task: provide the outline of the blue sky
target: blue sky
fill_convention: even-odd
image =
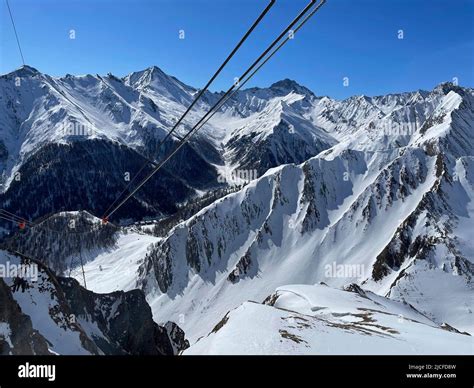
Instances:
[[[280,79],[291,78],[313,90],[316,94],[342,98],[357,94],[375,95],[419,89],[431,89],[437,84],[457,77],[461,85],[474,87],[474,0],[328,0],[319,13],[255,76],[251,86],[267,86]],[[265,6],[266,0],[15,0],[9,0],[15,19],[26,62],[41,71],[55,76],[90,73],[123,75],[155,65],[194,87],[202,87]],[[215,90],[226,89],[234,79],[306,4],[306,0],[277,0],[276,4],[250,39],[211,88]],[[0,73],[9,72],[22,65],[5,4],[2,0],[0,8]],[[185,40],[179,40],[179,30],[185,30]],[[344,77],[349,77],[349,87],[343,84]],[[403,30],[404,38],[398,39],[398,30]],[[72,28],[75,32],[75,39],[69,39]]]

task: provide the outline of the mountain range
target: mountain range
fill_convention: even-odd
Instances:
[[[474,89],[445,82],[430,90],[371,97],[355,96],[341,101],[319,96],[292,80],[282,80],[266,88],[254,88],[238,91],[200,132],[113,217],[109,225],[101,225],[100,217],[144,164],[143,176],[204,114],[223,93],[207,91],[172,139],[157,147],[199,91],[154,67],[122,77],[98,75],[51,77],[27,66],[0,78],[0,167],[2,171],[1,208],[31,220],[43,220],[34,227],[19,231],[7,221],[2,222],[4,255],[19,252],[38,259],[64,281],[64,288],[86,286],[80,293],[106,294],[140,292],[149,304],[157,330],[176,321],[192,345],[172,345],[186,354],[243,353],[378,353],[429,352],[472,353],[474,249],[471,236],[474,228]],[[98,344],[84,328],[91,349]],[[31,315],[32,329],[41,332]],[[101,336],[110,339],[111,333],[101,331]],[[92,322],[102,322],[104,318],[92,317]],[[347,336],[352,346],[342,346]],[[317,346],[322,341],[328,349]],[[73,232],[68,226],[74,220]]]

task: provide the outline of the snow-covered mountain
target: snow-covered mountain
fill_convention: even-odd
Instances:
[[[300,165],[285,165],[272,170],[240,191],[217,201],[175,228],[149,252],[142,267],[139,284],[146,292],[157,320],[186,316],[184,327],[193,340],[208,333],[227,311],[247,300],[262,300],[277,287],[286,284],[313,284],[320,281],[339,287],[353,281],[378,294],[406,301],[439,324],[446,323],[464,331],[474,331],[472,311],[473,291],[473,245],[469,238],[474,227],[472,214],[473,192],[472,168],[474,124],[473,91],[449,85],[442,85],[424,97],[434,105],[423,110],[424,119],[414,132],[402,135],[396,133],[391,147],[383,148],[389,137],[378,125],[362,127],[357,123],[340,130],[339,144]],[[416,103],[410,109],[419,111]]]
[[[208,335],[202,338],[184,352],[185,355],[226,355],[230,354],[245,355],[253,354],[272,355],[295,355],[302,354],[335,355],[344,354],[354,355],[367,354],[472,354],[474,347],[474,338],[465,333],[460,333],[447,325],[439,326],[409,305],[393,301],[363,290],[355,285],[351,285],[345,290],[339,290],[323,285],[293,285],[280,287],[261,304],[256,302],[249,301],[227,313]]]
[[[402,342],[395,352],[408,352],[411,345],[420,352],[436,352],[444,346],[448,354],[464,335],[443,330],[474,333],[473,303],[474,247],[471,236],[474,229],[474,90],[444,82],[430,91],[419,91],[373,97],[355,96],[342,101],[319,96],[292,80],[282,80],[266,88],[241,89],[178,155],[117,213],[114,222],[171,216],[171,230],[153,235],[154,225],[141,230],[137,227],[100,226],[99,217],[125,185],[124,174],[137,172],[146,158],[159,159],[177,140],[171,140],[158,153],[157,145],[199,91],[154,67],[119,78],[112,75],[50,77],[26,66],[0,78],[0,166],[4,173],[0,206],[29,219],[60,212],[47,220],[53,232],[38,227],[8,236],[3,245],[35,256],[41,254],[48,266],[83,283],[83,273],[76,260],[82,254],[88,289],[97,292],[131,291],[141,287],[156,321],[165,328],[168,321],[180,323],[193,344],[188,352],[241,352],[246,347],[228,348],[228,337],[238,334],[245,338],[259,320],[286,319],[285,313],[275,307],[290,307],[255,304],[282,287],[291,284],[308,285],[303,294],[325,299],[327,294],[313,284],[321,282],[339,288],[355,283],[371,294],[364,309],[378,303],[386,307],[387,316],[377,313],[349,329],[361,334],[372,318],[376,324],[399,333],[377,333],[371,346],[379,346],[378,337]],[[312,343],[323,339],[315,333],[294,333],[285,326],[262,328],[262,341],[272,342],[271,351],[312,352]],[[177,204],[193,204],[196,198],[228,185],[233,192],[205,206],[177,213]],[[222,94],[206,92],[177,134],[189,129]],[[331,319],[316,317],[309,326],[342,333],[337,302],[330,305]],[[394,320],[397,314],[415,314],[404,332]],[[271,341],[281,340],[281,330],[289,334],[282,337],[303,346],[280,348]],[[73,218],[82,232],[73,237],[66,226]],[[230,310],[229,325],[209,334]],[[331,298],[354,298],[338,291],[331,291]],[[249,324],[236,334],[232,331],[242,320]],[[233,171],[243,171],[245,179],[234,181]],[[303,318],[307,307],[297,306],[293,311]],[[428,337],[415,341],[414,334],[425,330]],[[429,338],[439,335],[439,342],[428,346]],[[357,311],[344,311],[356,320]],[[88,129],[78,135],[74,128]]]
[[[187,100],[177,101],[170,97],[181,83],[155,68],[149,69],[140,77],[135,73],[121,80],[113,76],[69,76],[54,78],[26,66],[17,71],[0,77],[0,140],[3,193],[0,202],[13,213],[21,212],[23,217],[34,218],[61,211],[84,210],[101,215],[147,161],[157,159],[171,147],[173,139],[157,151],[157,145],[171,127],[179,114],[186,108]],[[149,186],[127,205],[127,209],[119,218],[136,218],[173,213],[175,205],[195,195],[197,191],[216,184],[217,172],[212,163],[220,161],[217,152],[207,152],[204,159],[203,152],[213,146],[205,139],[201,139],[192,146],[185,147],[167,167],[149,182]],[[192,98],[192,88],[185,88],[181,92]],[[139,180],[153,167],[150,163],[141,173]],[[38,205],[37,197],[51,198]],[[187,121],[182,130],[191,125]],[[23,204],[17,203],[20,196]]]
[[[184,84],[156,67],[133,73],[123,78],[96,75],[53,77],[41,73],[32,67],[25,66],[18,70],[0,77],[0,161],[2,192],[0,203],[9,211],[31,219],[62,211],[85,210],[100,216],[136,174],[140,180],[152,167],[151,162],[144,170],[140,170],[143,164],[163,157],[177,140],[172,137],[159,149],[159,143],[190,104],[198,90]],[[252,179],[264,173],[267,169],[286,163],[300,163],[335,144],[332,136],[302,116],[302,107],[308,107],[316,97],[307,89],[292,81],[285,80],[276,83],[269,88],[240,91],[202,130],[161,172],[151,179],[147,186],[117,214],[117,219],[136,219],[169,215],[176,211],[175,205],[186,201],[211,188],[234,183],[229,181],[225,171],[241,170],[250,171]],[[221,94],[206,92],[203,99],[191,111],[177,131],[178,138],[191,128],[217,100]],[[37,197],[50,199],[37,205]]]
[[[298,163],[318,154],[334,145],[336,141],[332,136],[303,117],[296,106],[304,96],[291,91],[288,95],[271,99],[266,105],[264,109],[242,120],[239,126],[231,132],[226,143],[226,158],[241,169],[256,170],[258,175],[262,175],[270,168],[289,163]]]

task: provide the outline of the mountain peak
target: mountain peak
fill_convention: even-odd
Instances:
[[[176,81],[177,82],[181,82],[174,77],[173,77],[165,73],[162,69],[155,65],[154,65],[140,71],[131,73],[123,79],[127,80],[133,84],[139,84],[142,86],[149,85],[154,82],[165,83]]]
[[[437,93],[441,93],[445,95],[449,93],[450,91],[461,92],[462,94],[462,88],[457,85],[457,84],[447,81],[449,82],[443,82],[436,86],[433,91]]]
[[[19,68],[7,74],[8,75],[23,77],[34,76],[35,76],[41,73],[36,69],[28,65],[24,65]]]
[[[132,73],[123,78],[124,83],[141,91],[145,89],[181,103],[189,104],[195,89],[183,83],[173,76],[166,74],[163,70],[156,66],[151,66],[141,71]]]
[[[287,94],[291,92],[295,92],[301,94],[314,96],[313,92],[307,88],[297,83],[296,81],[287,78],[282,80],[281,80],[274,83],[269,88],[279,93]]]
[[[159,78],[166,77],[166,78],[170,77],[169,75],[165,73],[162,69],[155,65],[149,67],[144,70],[144,73],[148,74],[152,78]]]
[[[31,66],[27,65],[24,65],[20,67],[19,70],[28,72],[33,73],[39,73],[39,71],[35,68]]]

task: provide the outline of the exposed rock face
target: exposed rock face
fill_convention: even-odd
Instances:
[[[160,326],[153,321],[151,310],[145,299],[144,293],[140,290],[134,290],[127,292],[120,291],[108,294],[96,294],[83,288],[76,280],[68,278],[58,278],[73,312],[83,324],[86,322],[97,325],[104,337],[92,337],[98,347],[106,354],[162,355],[172,355],[183,349],[182,345],[170,339],[169,332],[178,341],[184,342],[184,332],[175,324],[169,331],[164,327]]]
[[[51,355],[48,349],[48,344],[45,338],[32,327],[31,319],[27,315],[23,314],[19,306],[13,297],[10,289],[1,278],[0,280],[0,355]]]
[[[75,279],[56,276],[49,268],[39,261],[23,256],[17,256],[0,251],[0,264],[20,264],[29,267],[38,266],[38,278],[10,278],[0,279],[0,354],[92,354],[123,355],[127,354],[140,355],[175,355],[189,346],[183,331],[175,323],[169,322],[163,327],[154,322],[150,308],[142,290],[121,291],[105,294],[97,294],[82,287]]]
[[[167,332],[172,345],[173,346],[174,354],[179,354],[190,346],[189,341],[185,338],[185,334],[183,330],[174,322],[168,321],[164,326]]]

